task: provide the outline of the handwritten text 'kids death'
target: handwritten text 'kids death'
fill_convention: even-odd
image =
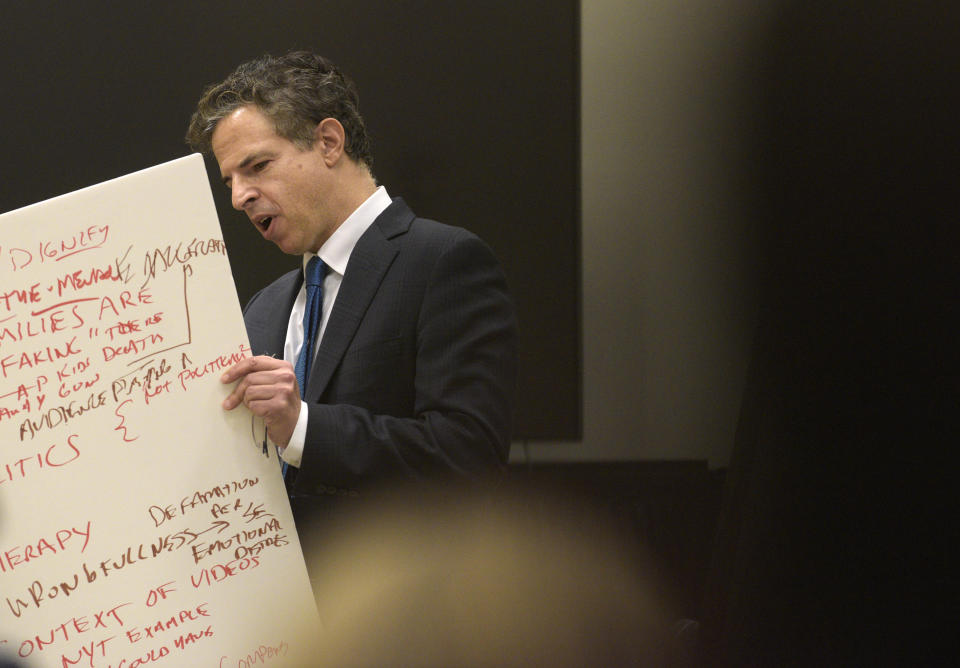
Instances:
[[[109,236],[109,225],[89,225],[56,239],[41,241],[29,248],[9,247],[0,255],[5,255],[6,261],[14,272],[21,271],[35,263],[58,262],[79,253],[100,248],[105,244]]]

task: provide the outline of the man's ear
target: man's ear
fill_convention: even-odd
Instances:
[[[345,130],[338,120],[328,117],[318,123],[315,129],[315,147],[319,149],[328,167],[334,166],[340,159],[344,153],[345,147]]]

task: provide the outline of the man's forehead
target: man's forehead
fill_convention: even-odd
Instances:
[[[275,131],[272,124],[260,111],[252,107],[241,107],[220,120],[215,127],[211,137],[211,148],[222,168],[225,161],[236,166],[242,166],[249,163],[254,154],[268,151],[270,145],[283,139]]]

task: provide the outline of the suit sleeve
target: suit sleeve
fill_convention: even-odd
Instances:
[[[331,487],[355,489],[364,481],[396,477],[418,479],[445,472],[474,476],[502,468],[508,457],[517,361],[516,319],[502,272],[491,250],[475,236],[464,232],[438,257],[430,273],[417,321],[416,349],[412,416],[405,417],[377,414],[358,406],[339,404],[310,404],[305,447],[295,493],[312,494]]]

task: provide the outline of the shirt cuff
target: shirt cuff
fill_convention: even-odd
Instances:
[[[286,447],[279,450],[281,458],[290,465],[299,468],[301,463],[305,439],[307,423],[307,404],[301,400],[301,405],[296,426]]]

